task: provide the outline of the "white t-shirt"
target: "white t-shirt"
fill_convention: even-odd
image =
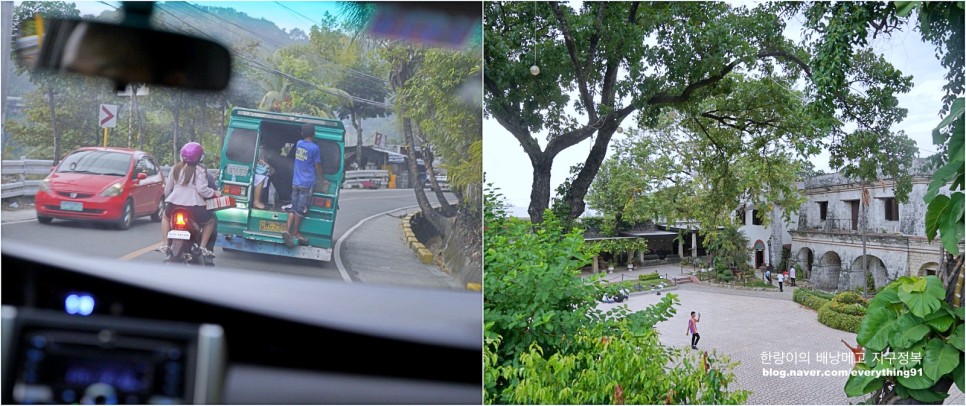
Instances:
[[[789,273],[791,278],[796,278],[796,272],[795,268],[790,268]]]
[[[778,282],[784,282],[784,275],[782,274],[778,274],[777,278]]]

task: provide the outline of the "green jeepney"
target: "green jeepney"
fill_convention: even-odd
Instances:
[[[302,115],[235,108],[231,114],[222,151],[218,183],[222,193],[235,199],[235,207],[215,211],[218,220],[216,245],[227,249],[327,261],[331,260],[334,246],[333,233],[338,206],[338,200],[344,173],[344,126],[340,121]],[[315,124],[315,142],[320,147],[323,175],[315,184],[311,206],[301,226],[301,233],[308,238],[308,244],[290,248],[284,244],[281,234],[286,230],[289,213],[283,209],[290,203],[294,160],[294,145],[302,139],[301,128],[304,123]],[[269,178],[270,186],[260,192],[267,208],[261,210],[253,206],[255,165],[259,154],[275,171]]]

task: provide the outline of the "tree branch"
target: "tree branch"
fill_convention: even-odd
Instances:
[[[594,24],[593,34],[591,35],[589,51],[586,56],[583,68],[585,70],[591,69],[591,63],[593,60],[593,56],[596,54],[599,43],[604,12],[608,3],[604,2],[596,3],[598,6],[598,12]]]
[[[588,113],[591,122],[596,122],[598,118],[594,102],[587,85],[586,75],[578,59],[577,54],[576,45],[568,24],[558,3],[550,3],[551,7],[561,26],[561,31],[564,37],[566,47],[576,74],[576,79],[581,99]],[[588,55],[588,58],[593,58],[593,55]]]
[[[720,81],[738,65],[741,61],[733,61],[724,67],[715,75],[690,84],[684,90],[680,95],[673,96],[665,92],[655,95],[646,101],[646,104],[669,104],[685,102],[689,100],[692,93],[697,90],[714,84]],[[809,66],[795,56],[785,51],[770,50],[759,52],[756,56],[760,59],[771,57],[784,58],[796,63],[801,67],[808,77],[812,77],[811,70]]]
[[[521,113],[505,103],[501,101],[494,101],[492,97],[488,103],[492,116],[519,141],[526,153],[532,157],[542,153],[539,143],[532,137],[528,129],[524,123],[509,121],[512,119],[521,120]],[[501,94],[499,87],[489,76],[484,73],[484,85],[491,94],[497,95]]]

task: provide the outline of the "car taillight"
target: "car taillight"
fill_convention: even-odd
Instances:
[[[222,191],[223,194],[228,194],[232,195],[241,196],[246,195],[247,188],[242,186],[236,185],[224,185]]]
[[[179,212],[175,214],[174,220],[174,227],[177,229],[182,229],[186,228],[187,224],[187,218],[183,212]]]
[[[333,202],[331,198],[321,197],[316,197],[314,198],[313,199],[313,206],[321,207],[323,208],[330,209],[332,208],[332,204]]]

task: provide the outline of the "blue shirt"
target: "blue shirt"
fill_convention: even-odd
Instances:
[[[293,186],[309,188],[313,187],[316,179],[315,164],[321,164],[320,151],[319,147],[313,142],[302,139],[296,144],[293,180]]]

